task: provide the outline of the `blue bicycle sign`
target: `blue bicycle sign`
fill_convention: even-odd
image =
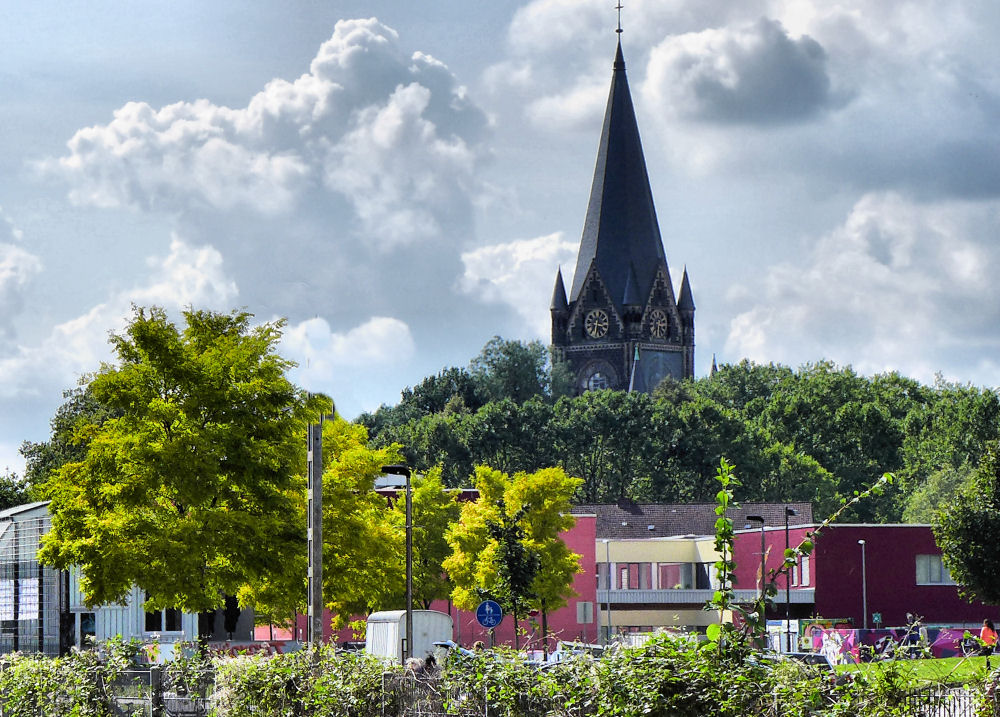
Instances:
[[[488,629],[492,629],[499,625],[503,618],[503,612],[501,606],[496,602],[492,600],[484,600],[478,606],[476,610],[476,618],[481,626]]]

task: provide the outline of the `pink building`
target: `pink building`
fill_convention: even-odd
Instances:
[[[964,600],[941,562],[941,554],[929,525],[844,524],[826,527],[815,540],[815,549],[810,557],[802,559],[790,575],[790,611],[792,619],[814,617],[849,621],[856,627],[900,626],[907,624],[907,614],[919,616],[925,624],[979,625],[986,616],[996,621],[1000,615],[998,608]],[[761,561],[761,531],[750,529],[737,533],[735,549],[737,587],[744,590],[757,588]],[[763,530],[766,571],[779,567],[784,559],[785,529],[768,527]],[[785,618],[785,578],[778,578],[778,595],[767,617],[777,619]],[[794,548],[814,526],[797,526],[789,529],[789,542]]]

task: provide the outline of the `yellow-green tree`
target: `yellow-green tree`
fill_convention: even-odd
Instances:
[[[569,477],[561,468],[545,468],[532,473],[520,472],[512,476],[485,466],[478,466],[475,473],[475,485],[479,492],[478,500],[463,505],[459,521],[448,532],[446,537],[453,553],[443,564],[453,585],[452,600],[461,609],[472,610],[484,598],[496,599],[516,620],[530,609],[538,609],[542,615],[542,638],[546,637],[548,612],[564,606],[572,595],[572,577],[580,571],[579,556],[568,549],[559,534],[575,525],[570,499],[580,484],[579,479]]]
[[[79,449],[49,474],[43,488],[51,502],[52,530],[45,536],[39,559],[61,569],[80,567],[82,592],[88,605],[122,601],[136,585],[149,595],[148,606],[155,609],[175,607],[194,612],[222,607],[225,598],[280,573],[300,548],[300,534],[291,522],[304,487],[296,467],[303,457],[305,423],[330,406],[327,397],[309,395],[289,382],[285,373],[293,364],[276,353],[282,322],[253,326],[248,312],[185,311],[183,328],[175,325],[161,308],[137,309],[124,332],[110,337],[117,361],[102,366],[88,381],[87,392],[100,410],[88,412],[73,423],[72,440]]]

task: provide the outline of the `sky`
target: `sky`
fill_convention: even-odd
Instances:
[[[617,37],[615,0],[470,1],[215,1],[0,0],[0,469],[23,470],[20,442],[45,440],[63,393],[111,358],[107,336],[124,328],[133,306],[250,311],[259,322],[287,319],[280,352],[300,364],[291,376],[298,385],[331,395],[345,418],[398,401],[400,390],[447,366],[465,366],[492,336],[549,342],[548,306],[557,267],[572,271],[585,215]],[[774,362],[795,366],[826,359],[868,375],[894,370],[927,383],[944,380],[993,387],[1000,383],[1000,245],[1000,82],[994,39],[1000,34],[1000,5],[990,0],[771,0],[623,0],[621,39],[668,263],[678,279],[687,266],[696,305],[696,375],[706,375],[712,360]]]

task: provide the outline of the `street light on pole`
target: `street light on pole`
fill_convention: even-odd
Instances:
[[[765,565],[765,521],[764,517],[757,515],[747,515],[746,520],[750,522],[759,523],[761,540],[760,563],[760,572],[759,593],[761,601],[763,601],[764,589]]]
[[[864,539],[860,539],[856,542],[861,546],[861,561],[862,583],[863,613],[863,628],[868,629],[867,591],[866,578],[866,557],[865,550],[866,542]]]
[[[400,475],[405,477],[405,530],[406,554],[405,558],[406,570],[406,617],[404,661],[412,656],[413,634],[413,560],[412,539],[413,533],[412,510],[411,472],[408,466],[398,464],[382,466],[383,472],[390,475]]]
[[[792,652],[791,636],[790,613],[790,572],[786,571],[785,575],[786,589],[786,651]],[[789,530],[789,517],[798,516],[798,511],[790,507],[786,507],[784,512],[785,522],[785,547],[786,553],[790,549]]]
[[[606,570],[607,578],[606,582],[607,592],[606,606],[607,626],[605,638],[605,644],[610,643],[611,629],[611,587],[612,583],[609,539],[602,539],[606,550]]]

